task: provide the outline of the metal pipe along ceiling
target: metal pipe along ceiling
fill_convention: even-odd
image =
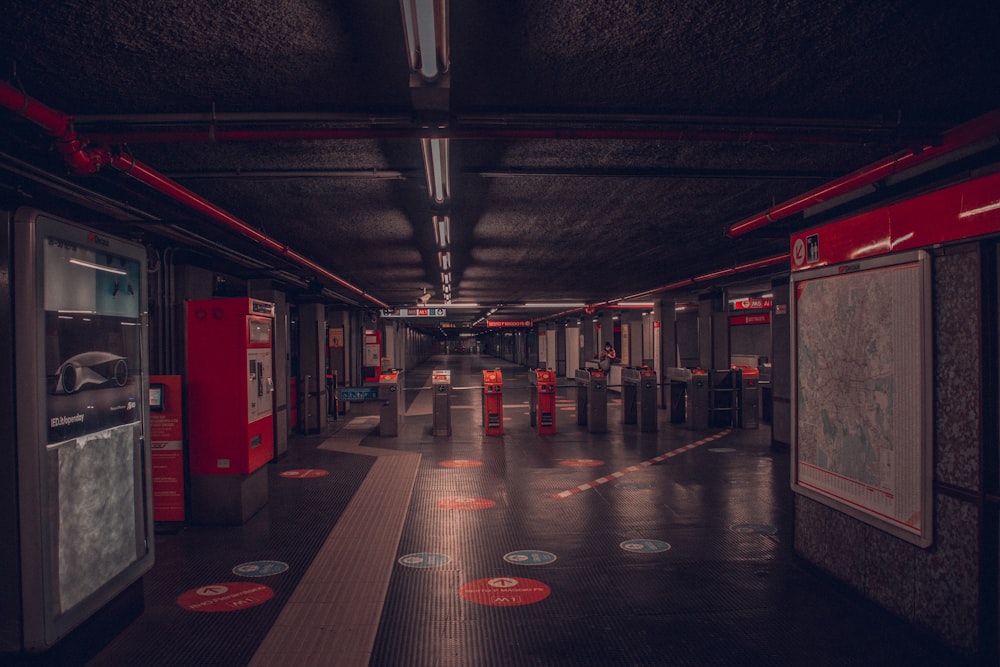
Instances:
[[[72,117],[34,100],[21,91],[0,81],[0,105],[39,126],[55,139],[57,148],[64,156],[68,165],[77,173],[92,174],[108,165],[199,213],[259,244],[268,250],[300,265],[371,303],[387,309],[391,306],[374,297],[243,221],[168,178],[129,156],[114,154],[105,147],[88,146],[74,129]]]
[[[1000,131],[1000,110],[995,110],[941,134],[941,143],[924,145],[920,148],[900,152],[805,193],[730,226],[726,233],[729,238],[738,237],[803,211],[810,207],[850,193],[888,177],[924,164],[991,138],[996,142],[996,136]]]

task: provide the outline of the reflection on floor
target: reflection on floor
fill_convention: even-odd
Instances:
[[[323,435],[295,438],[286,457],[270,465],[270,501],[264,510],[240,527],[164,526],[157,539],[157,563],[145,583],[145,612],[88,662],[93,665],[295,665],[459,667],[541,665],[961,665],[960,658],[794,559],[787,452],[772,450],[769,429],[692,431],[670,424],[662,409],[656,433],[621,424],[620,394],[610,392],[607,433],[591,433],[576,421],[576,387],[564,379],[557,393],[556,434],[540,435],[530,423],[528,370],[487,357],[454,355],[436,358],[403,375],[407,412],[398,438],[378,435],[379,402],[353,404]],[[503,369],[503,436],[484,436],[480,371],[497,366]],[[452,370],[451,436],[432,436],[434,400],[429,372],[436,367]]]

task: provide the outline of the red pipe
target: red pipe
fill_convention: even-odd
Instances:
[[[683,279],[666,285],[628,296],[587,305],[586,307],[567,310],[535,320],[536,323],[583,311],[590,313],[598,308],[614,306],[622,301],[641,299],[660,293],[690,286],[699,283],[788,262],[790,258],[790,253],[783,254],[761,259],[693,277]]]
[[[75,132],[71,117],[32,99],[19,90],[0,81],[0,104],[39,126],[55,139],[68,164],[78,173],[87,174],[95,173],[104,165],[110,165],[133,178],[263,246],[268,250],[295,262],[372,303],[386,309],[391,307],[298,253],[168,178],[129,156],[112,154],[107,148],[85,146],[85,141]]]
[[[1000,133],[1000,108],[945,132],[939,145],[925,145],[921,148],[902,151],[782,203],[774,207],[730,226],[725,233],[728,238],[735,238],[769,225],[778,220],[791,216],[819,203],[841,196],[890,176],[915,167]]]

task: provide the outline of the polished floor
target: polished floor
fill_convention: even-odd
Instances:
[[[143,613],[98,650],[62,649],[57,664],[124,665],[295,665],[456,667],[702,665],[962,665],[966,663],[918,630],[910,628],[794,558],[787,452],[771,448],[769,428],[693,431],[671,424],[661,409],[656,433],[621,423],[621,396],[609,393],[607,433],[593,433],[576,421],[576,387],[565,381],[557,393],[556,434],[539,434],[530,422],[528,370],[483,355],[438,356],[404,375],[406,413],[398,436],[380,436],[378,402],[356,403],[321,435],[293,438],[287,455],[269,465],[269,504],[242,527],[161,526],[156,537],[157,564],[145,579]],[[484,435],[482,370],[498,367],[503,371],[503,436]],[[452,371],[451,436],[433,435],[431,369]]]

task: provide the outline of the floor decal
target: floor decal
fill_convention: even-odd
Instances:
[[[255,561],[241,564],[233,568],[232,572],[237,575],[247,577],[263,577],[270,576],[282,573],[289,569],[288,564],[284,562],[271,560]]]
[[[444,554],[424,552],[426,553],[415,553],[406,555],[399,558],[398,561],[401,565],[414,568],[426,568],[437,567],[445,564],[450,561],[450,557]]]
[[[209,585],[190,590],[180,595],[177,599],[178,605],[190,611],[203,612],[229,612],[244,609],[258,605],[272,598],[274,593],[270,587],[258,584],[242,582],[227,582]]]
[[[658,553],[670,550],[671,546],[669,543],[663,541],[650,539],[634,539],[624,541],[619,545],[621,549],[634,553]]]
[[[531,579],[508,577],[496,577],[474,580],[462,585],[459,591],[460,596],[467,601],[483,605],[501,607],[521,606],[536,603],[548,597],[551,591],[547,584]]]
[[[503,557],[504,561],[514,564],[529,566],[550,564],[557,559],[556,555],[550,552],[537,550],[520,550],[507,553]]]
[[[624,476],[630,473],[638,471],[663,461],[724,437],[731,433],[731,429],[727,429],[719,433],[671,451],[609,475],[555,494],[551,497],[558,499],[566,498],[578,493],[591,489]]]

